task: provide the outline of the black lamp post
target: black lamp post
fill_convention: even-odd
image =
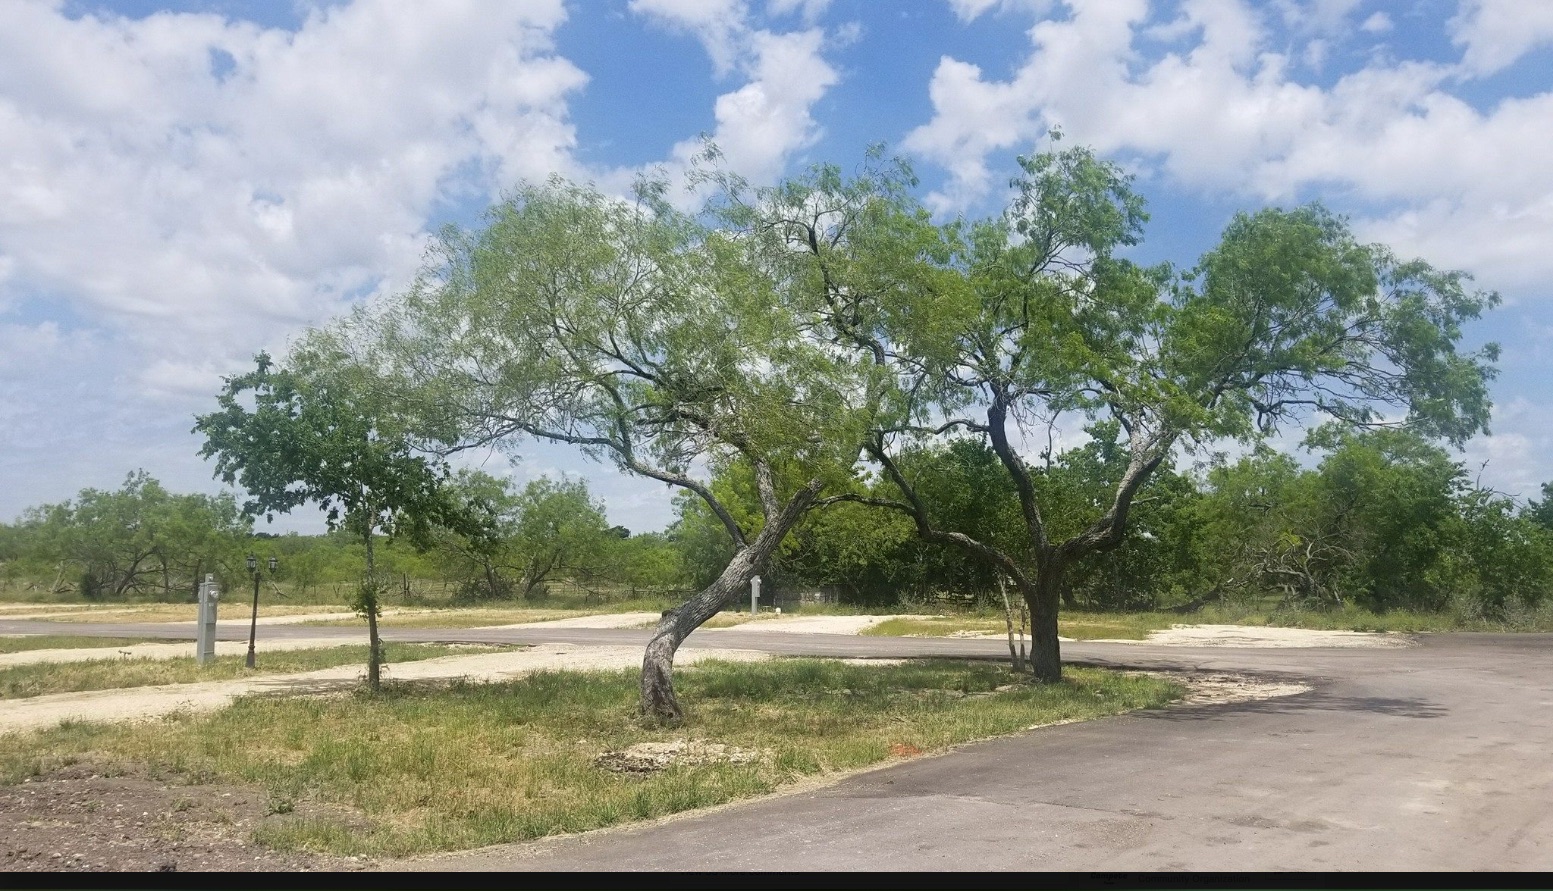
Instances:
[[[253,578],[253,596],[249,644],[245,663],[247,668],[251,669],[256,667],[255,648],[257,611],[260,583],[258,567],[258,560],[255,555],[249,554],[246,559],[246,565]],[[272,557],[270,563],[272,571],[276,560]]]

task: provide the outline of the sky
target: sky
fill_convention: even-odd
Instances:
[[[1466,334],[1471,347],[1493,340],[1503,347],[1491,429],[1460,456],[1476,479],[1511,496],[1536,497],[1553,464],[1553,3],[1498,0],[1192,2],[1011,0],[344,0],[340,2],[8,0],[0,4],[0,522],[88,487],[112,489],[141,467],[175,492],[222,492],[191,431],[194,414],[213,410],[222,379],[357,303],[404,288],[432,233],[448,223],[469,226],[512,185],[557,174],[620,192],[645,168],[677,174],[709,134],[733,169],[762,184],[824,161],[853,166],[875,142],[914,160],[924,201],[943,219],[999,213],[1018,156],[1046,148],[1052,127],[1132,171],[1153,216],[1134,259],[1192,265],[1237,211],[1319,200],[1348,217],[1359,237],[1473,276],[1505,301]],[[554,446],[523,444],[516,463],[497,453],[471,459],[522,483],[542,475],[584,476],[614,522],[641,532],[672,520],[670,493]],[[302,511],[271,528],[321,531],[321,518]]]

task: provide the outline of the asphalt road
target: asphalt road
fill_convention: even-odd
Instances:
[[[1399,649],[1241,649],[1066,643],[1065,659],[1096,664],[1238,671],[1311,683],[1312,692],[1278,700],[1162,710],[1037,730],[859,775],[818,791],[761,800],[646,826],[420,860],[430,869],[769,870],[1064,870],[1113,872],[1167,870],[1551,870],[1553,860],[1553,635],[1423,635],[1415,647]],[[795,654],[999,656],[1002,642],[728,632],[696,634],[686,646],[740,647]],[[630,630],[393,630],[384,637],[402,640],[605,643],[645,642],[646,632]],[[71,634],[187,638],[189,628],[70,624]],[[0,633],[61,633],[59,624],[0,621]],[[340,630],[271,625],[265,636],[337,635]]]

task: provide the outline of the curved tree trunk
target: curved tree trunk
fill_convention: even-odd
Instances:
[[[665,612],[645,650],[641,676],[641,713],[669,721],[680,721],[684,717],[675,695],[672,676],[674,656],[678,648],[693,631],[718,612],[728,601],[742,593],[786,535],[812,503],[819,488],[818,484],[812,484],[794,496],[776,517],[770,518],[755,540],[735,554],[718,578],[679,607]]]

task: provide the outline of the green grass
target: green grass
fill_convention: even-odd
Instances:
[[[1028,684],[997,663],[919,662],[896,666],[864,666],[824,660],[793,659],[759,663],[705,663],[679,671],[676,684],[689,713],[683,726],[669,727],[645,722],[636,715],[636,672],[553,672],[495,684],[391,684],[383,693],[325,697],[250,697],[219,713],[180,716],[130,727],[76,723],[11,737],[0,751],[0,782],[14,783],[83,760],[98,765],[146,764],[177,779],[258,784],[279,807],[256,828],[255,839],[270,846],[345,854],[404,855],[524,840],[621,824],[767,793],[810,777],[866,767],[902,754],[927,752],[1056,721],[1079,720],[1164,704],[1179,696],[1180,687],[1155,679],[1073,667],[1059,685]],[[619,775],[595,764],[599,756],[643,741],[712,741],[759,754],[753,763],[680,765],[647,775]],[[287,813],[304,800],[344,816],[304,818]]]
[[[0,654],[4,654],[47,649],[65,649],[111,647],[123,647],[148,643],[173,643],[178,641],[159,639],[96,637],[63,635],[29,635],[14,637],[0,637]]]
[[[0,668],[0,700],[28,698],[44,695],[156,685],[226,680],[263,675],[289,674],[353,664],[366,665],[367,646],[340,646],[326,648],[276,651],[259,654],[256,669],[246,669],[244,656],[221,656],[202,666],[193,657],[169,659],[131,658],[55,663],[41,663]],[[388,663],[416,661],[443,656],[469,654],[470,647],[459,646],[389,643],[384,646]]]

